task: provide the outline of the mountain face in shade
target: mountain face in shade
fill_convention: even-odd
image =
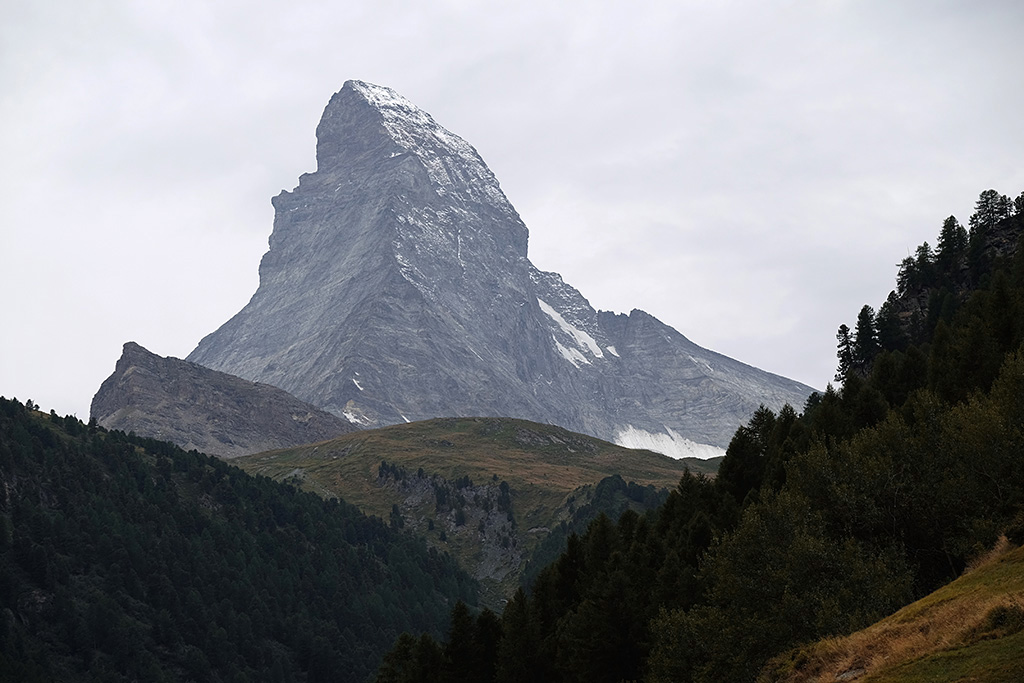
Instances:
[[[127,342],[114,372],[102,385],[92,401],[91,414],[101,426],[172,442],[182,447],[225,458],[322,441],[355,431],[355,427],[345,420],[300,401],[279,388],[246,380],[174,358],[165,358],[152,353],[134,342]]]
[[[187,359],[213,369],[279,387],[307,402],[366,427],[444,416],[507,416],[547,422],[630,446],[647,447],[674,455],[715,455],[761,403],[776,409],[788,401],[799,408],[813,389],[696,346],[676,331],[640,310],[624,315],[596,311],[580,293],[555,274],[538,271],[527,258],[528,230],[475,149],[392,90],[351,80],[331,98],[317,129],[317,171],[300,177],[299,186],[272,199],[276,213],[269,249],[260,265],[260,285],[250,302],[221,328],[204,338]]]

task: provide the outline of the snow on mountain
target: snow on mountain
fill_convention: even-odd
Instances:
[[[538,271],[527,258],[528,230],[475,149],[392,89],[350,80],[330,101],[317,128],[317,171],[300,177],[297,188],[274,197],[275,219],[269,250],[260,264],[260,285],[248,305],[199,344],[188,360],[228,373],[278,386],[317,406],[367,427],[442,416],[510,416],[557,424],[573,430],[674,455],[719,454],[737,427],[762,403],[777,410],[786,401],[800,406],[812,389],[699,347],[642,310],[625,315],[594,310],[585,297],[557,274]]]

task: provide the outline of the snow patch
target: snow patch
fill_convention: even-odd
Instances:
[[[372,106],[380,112],[382,122],[390,137],[404,149],[418,157],[426,169],[439,195],[457,193],[461,189],[503,208],[507,205],[507,200],[501,191],[495,178],[472,146],[460,137],[437,124],[430,115],[390,88],[358,81],[350,81],[351,86]],[[452,163],[451,157],[459,161]]]
[[[614,356],[616,357],[620,357],[619,354],[615,348],[615,347],[610,345],[606,347],[606,350]]]
[[[564,332],[572,338],[580,348],[589,350],[591,354],[598,358],[603,358],[604,355],[596,341],[593,337],[586,332],[575,327],[568,322],[554,309],[544,301],[538,298],[538,303],[542,311],[552,319],[560,328]]]
[[[363,387],[361,385],[357,380],[353,378],[352,381],[358,390],[363,391]]]
[[[725,455],[725,450],[718,447],[706,444],[700,444],[685,438],[670,428],[665,427],[666,432],[652,433],[629,425],[624,429],[619,429],[614,439],[614,443],[629,448],[655,451],[676,459],[691,457],[706,459]]]
[[[347,409],[342,412],[342,414],[350,423],[367,426],[371,424],[371,421],[367,419],[362,415],[351,409]]]
[[[698,359],[693,356],[688,356],[689,360],[690,360],[696,365],[701,365],[705,367],[709,372],[713,373],[715,371],[708,362],[702,359]]]
[[[581,363],[584,364],[591,364],[590,360],[585,357],[581,352],[574,348],[568,348],[564,346],[553,337],[556,348],[560,354],[577,368],[579,368]]]

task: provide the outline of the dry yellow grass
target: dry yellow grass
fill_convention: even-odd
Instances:
[[[827,638],[789,654],[767,666],[760,680],[778,683],[818,683],[855,680],[861,683],[875,680],[876,676],[902,664],[971,644],[987,637],[998,637],[990,633],[992,616],[999,607],[1024,612],[1024,548],[1012,549],[1004,538],[997,547],[974,562],[969,570],[957,580],[872,626],[848,636]]]

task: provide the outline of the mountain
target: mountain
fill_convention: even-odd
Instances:
[[[735,431],[761,403],[775,410],[788,402],[800,407],[813,389],[702,348],[647,313],[637,310],[625,315],[595,310],[582,294],[553,273],[538,271],[527,258],[528,231],[476,149],[391,89],[350,80],[330,99],[317,129],[317,171],[300,177],[298,188],[274,197],[275,219],[269,248],[260,265],[260,285],[248,304],[220,328],[203,339],[187,359],[213,369],[282,388],[305,401],[364,426],[373,427],[443,416],[510,416],[555,424],[632,447],[646,447],[674,455],[719,455]]]
[[[529,562],[534,568],[561,553],[569,532],[582,528],[602,511],[616,518],[627,508],[643,511],[656,505],[677,485],[686,470],[712,475],[718,461],[690,458],[679,460],[648,451],[635,451],[555,426],[505,418],[442,418],[361,431],[322,442],[234,459],[233,464],[250,473],[290,483],[326,497],[336,497],[426,538],[432,546],[452,554],[464,569],[481,582],[484,603],[497,607],[514,593]]]
[[[190,362],[157,356],[134,342],[127,342],[113,374],[103,383],[92,401],[90,414],[101,426],[173,442],[180,447],[226,458],[329,439],[356,430],[351,423],[297,399],[281,389],[212,370]]]

